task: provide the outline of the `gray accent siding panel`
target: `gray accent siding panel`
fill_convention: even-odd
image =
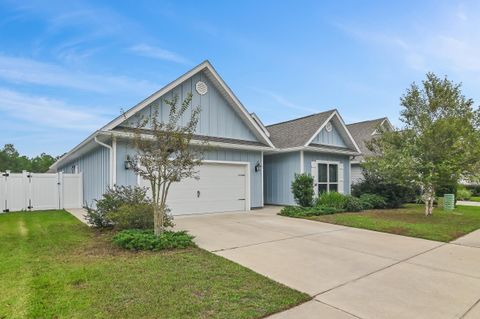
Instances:
[[[294,205],[295,203],[291,189],[291,184],[294,179],[295,173],[300,173],[300,152],[290,152],[292,153],[287,153],[268,155],[264,157],[264,189],[265,203],[281,205]]]
[[[201,111],[197,127],[196,134],[201,135],[236,139],[252,141],[258,141],[255,135],[233,108],[209,80],[203,72],[200,72],[176,87],[138,113],[142,116],[149,117],[152,115],[153,111],[152,105],[158,105],[160,121],[167,121],[170,108],[164,101],[165,99],[170,100],[177,94],[179,98],[179,106],[186,97],[188,93],[193,93],[192,100],[189,108],[180,120],[180,124],[186,124],[191,117],[193,107],[201,106]],[[202,81],[206,83],[208,87],[208,92],[204,95],[199,95],[195,89],[195,85],[198,81]],[[138,120],[138,116],[126,121],[122,125],[127,125]]]
[[[363,181],[363,170],[360,165],[361,164],[351,164],[351,174],[352,178],[351,179],[353,184],[360,182],[362,179]]]
[[[76,165],[78,167],[78,171],[83,174],[83,183],[84,203],[90,206],[95,206],[94,200],[100,198],[108,188],[109,184],[110,154],[108,149],[99,145],[95,149],[79,158],[72,161],[62,166],[58,171],[70,173],[72,172],[72,166]]]
[[[348,147],[340,134],[335,126],[335,125],[332,124],[332,128],[331,132],[327,132],[325,128],[322,129],[317,136],[313,139],[312,143],[328,145],[331,145],[339,147]]]
[[[324,153],[314,152],[304,152],[304,164],[305,172],[311,174],[312,164],[311,166],[312,161],[322,160],[325,161],[335,161],[343,163],[344,171],[344,190],[345,194],[350,194],[350,155],[341,155]]]

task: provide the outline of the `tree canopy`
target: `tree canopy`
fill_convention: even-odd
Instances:
[[[441,78],[432,73],[428,73],[421,86],[413,82],[401,99],[402,110],[400,119],[404,125],[401,129],[390,132],[386,132],[371,142],[370,147],[375,155],[366,159],[365,169],[369,172],[402,184],[414,184],[421,187],[426,205],[426,215],[432,214],[435,190],[447,181],[457,183],[462,179],[474,180],[479,177],[480,149],[480,109],[474,106],[473,99],[467,99],[462,93],[460,84],[455,84],[446,77]]]
[[[55,162],[56,158],[50,155],[43,153],[38,156],[30,158],[24,155],[20,155],[16,149],[13,144],[6,144],[0,151],[0,172],[5,172],[3,171],[9,170],[14,173],[18,173],[24,170],[35,173],[43,173],[47,171],[51,165]]]

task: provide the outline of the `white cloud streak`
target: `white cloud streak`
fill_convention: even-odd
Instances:
[[[190,64],[190,62],[185,58],[178,54],[168,50],[162,48],[156,47],[151,46],[146,44],[137,44],[139,45],[131,46],[130,50],[138,55],[151,58],[168,61],[174,62],[182,64]]]
[[[393,30],[389,32],[336,23],[335,26],[363,42],[371,44],[388,51],[394,56],[399,56],[409,68],[423,72],[437,69],[465,74],[480,73],[480,41],[480,22],[476,19],[469,19],[469,15],[480,13],[480,7],[469,7],[462,4],[455,7],[448,7],[431,14],[432,19],[411,23],[400,30]]]
[[[60,65],[41,62],[30,59],[6,56],[0,54],[0,78],[13,83],[25,83],[58,87],[64,87],[102,93],[133,92],[139,94],[145,94],[155,90],[158,86],[143,80],[138,80],[124,76],[95,74],[80,72],[68,69]]]
[[[253,89],[258,92],[268,96],[274,100],[274,101],[280,105],[288,108],[302,111],[313,112],[319,112],[316,109],[299,105],[289,100],[283,96],[275,92],[274,92],[267,90],[255,88]]]
[[[0,112],[9,117],[18,119],[22,121],[34,124],[37,127],[58,128],[85,131],[89,131],[96,130],[107,122],[113,115],[99,113],[96,108],[69,105],[63,101],[46,97],[40,96],[27,95],[16,91],[0,88]]]

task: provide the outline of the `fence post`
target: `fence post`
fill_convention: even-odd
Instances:
[[[64,207],[64,181],[63,172],[59,172],[57,176],[58,194],[59,209],[63,209]]]
[[[4,175],[5,177],[5,205],[4,212],[9,212],[8,194],[8,178],[10,174],[11,171],[10,170],[6,170]]]
[[[29,174],[26,170],[22,170],[22,183],[24,191],[23,193],[24,197],[24,201],[23,199],[24,205],[24,210],[31,210],[32,206],[31,199],[31,184],[29,180]]]

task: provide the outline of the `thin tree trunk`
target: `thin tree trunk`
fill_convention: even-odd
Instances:
[[[154,205],[154,234],[157,236],[161,235],[161,234],[163,231],[163,223],[161,217],[161,213],[160,208],[155,202]]]
[[[425,201],[425,216],[430,216],[433,214],[434,198],[434,191],[433,187],[429,186],[426,190],[424,199]]]

